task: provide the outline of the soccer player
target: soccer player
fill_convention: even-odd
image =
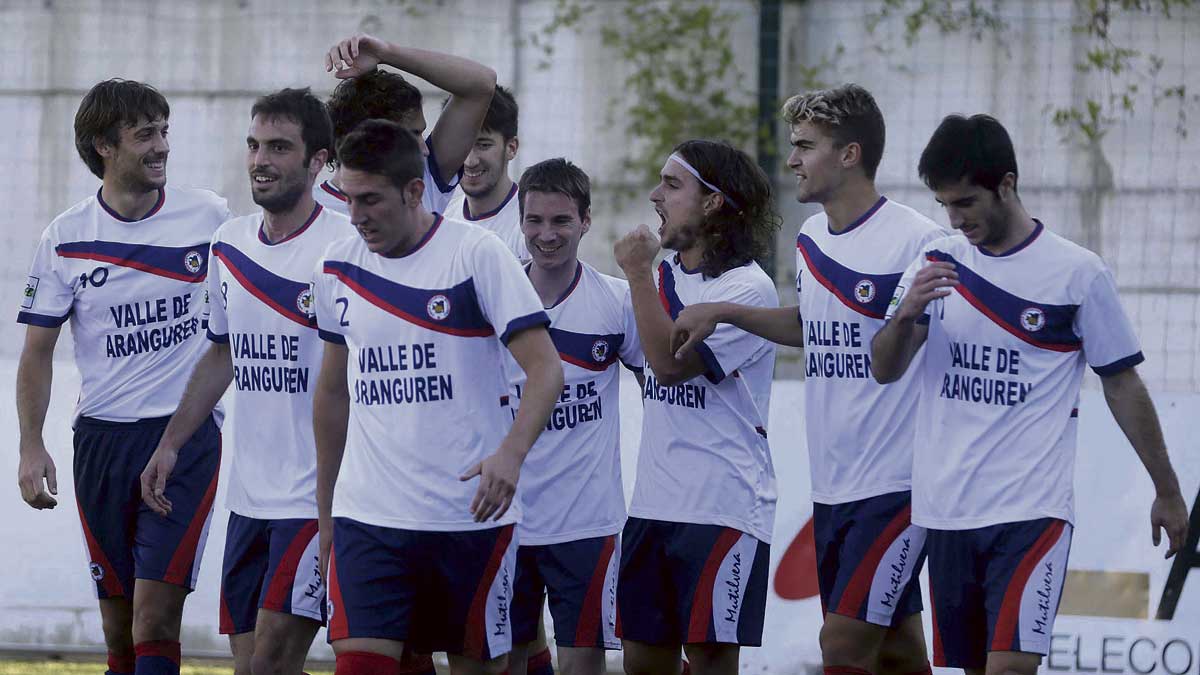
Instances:
[[[492,69],[470,60],[442,53],[398,46],[368,35],[356,35],[333,46],[325,56],[326,69],[342,80],[327,102],[336,144],[365,119],[386,119],[396,122],[425,140],[421,147],[425,159],[423,200],[426,211],[443,214],[461,177],[463,163],[474,146],[482,123],[489,109],[495,87],[495,74]],[[379,64],[388,65],[425,80],[451,94],[432,131],[425,137],[427,125],[422,108],[422,94],[399,74],[378,69]],[[340,164],[335,156],[333,177],[314,186],[314,196],[323,206],[347,214],[347,197],[342,188]]]
[[[497,234],[521,261],[528,261],[531,256],[522,229],[517,198],[518,186],[509,176],[509,165],[518,151],[518,106],[511,92],[498,84],[476,141],[464,163],[462,178],[446,212],[450,217],[467,221],[490,230]]]
[[[887,305],[905,269],[925,244],[946,234],[926,217],[879,194],[873,181],[884,150],[885,121],[870,92],[850,83],[834,89],[813,91],[792,97],[782,111],[791,128],[792,150],[787,163],[797,176],[797,201],[822,205],[822,211],[804,222],[797,239],[797,307],[778,308],[747,307],[730,303],[693,305],[680,312],[673,337],[681,359],[721,321],[779,343],[804,348],[806,381],[805,418],[810,461],[818,580],[825,616],[820,641],[825,672],[848,674],[927,672],[929,667],[920,613],[922,607],[918,577],[923,556],[924,530],[911,524],[911,463],[915,439],[916,379],[911,375],[886,388],[871,376],[870,340],[882,326]]]
[[[348,219],[313,202],[311,188],[332,151],[332,127],[323,103],[306,89],[285,89],[259,98],[252,107],[246,158],[251,195],[263,212],[233,219],[222,226],[213,238],[208,284],[212,307],[207,336],[212,343],[194,370],[179,406],[142,477],[142,497],[151,508],[167,515],[172,507],[162,490],[185,442],[233,381],[232,457],[226,502],[230,512],[222,571],[220,632],[229,635],[237,675],[300,674],[311,642],[324,619],[325,588],[318,567],[315,448],[312,433],[312,393],[323,350],[312,315],[311,273],[329,242],[352,235]]]
[[[342,184],[359,235],[331,244],[315,274],[314,295],[319,333],[327,341],[314,402],[322,553],[329,548],[329,631],[339,675],[398,674],[405,644],[422,653],[446,651],[455,674],[499,672],[511,647],[509,612],[520,505],[512,503],[522,462],[549,417],[563,386],[562,367],[545,326],[550,322],[519,264],[495,234],[427,211],[422,202],[424,164],[418,137],[392,121],[372,120],[361,124],[338,145]],[[506,346],[527,376],[515,421],[503,406],[507,391],[500,356]]]
[[[772,343],[733,326],[722,325],[683,360],[675,359],[670,340],[673,320],[689,303],[723,301],[763,307],[779,305],[774,284],[753,259],[766,252],[778,226],[767,178],[747,155],[726,144],[693,139],[678,146],[661,169],[661,182],[649,196],[662,221],[659,231],[663,248],[675,251],[658,266],[656,287],[653,264],[660,242],[644,224],[615,243],[614,256],[628,278],[637,327],[650,370],[643,386],[644,416],[637,476],[627,524],[623,531],[618,593],[618,633],[624,644],[626,673],[679,673],[681,645],[697,675],[737,673],[739,645],[760,645],[767,591],[768,562],[776,499],[775,480],[767,439],[767,418],[775,351]]]
[[[523,466],[521,497],[523,519],[517,530],[519,539],[512,607],[513,649],[509,673],[525,675],[524,657],[535,637],[547,593],[554,622],[560,671],[568,675],[601,674],[605,669],[604,650],[620,648],[615,633],[615,586],[619,560],[618,537],[626,515],[621,477],[618,361],[641,376],[643,360],[627,282],[602,274],[578,259],[579,241],[590,228],[590,180],[582,170],[565,159],[549,159],[525,170],[519,183],[520,226],[533,261],[525,270],[550,318],[550,335],[562,363],[565,384],[554,411]],[[512,386],[519,396],[526,377],[511,363]]]
[[[220,456],[220,431],[212,409],[204,410],[195,432],[181,440],[180,460],[163,494],[175,507],[167,518],[154,513],[140,501],[139,478],[180,398],[187,377],[205,349],[202,332],[208,313],[204,284],[208,266],[208,243],[217,227],[231,216],[224,200],[209,191],[166,187],[169,104],[155,88],[135,81],[109,80],[95,85],[84,97],[75,116],[75,145],[86,166],[103,182],[98,192],[59,215],[47,228],[37,248],[18,317],[28,327],[17,374],[17,402],[20,427],[19,483],[24,500],[36,509],[54,508],[57,491],[55,465],[44,445],[42,431],[50,396],[53,351],[63,323],[70,319],[76,364],[83,378],[74,421],[74,482],[90,572],[98,595],[110,674],[158,675],[179,673],[179,629],[185,597],[194,588],[215,494]]]
[[[1148,471],[1157,493],[1149,514],[1155,546],[1164,528],[1169,538],[1168,558],[1183,545],[1188,517],[1151,400],[1135,368],[1144,358],[1119,298],[1113,276],[1098,256],[1058,235],[1027,213],[1018,194],[1018,169],[1010,136],[998,121],[987,115],[945,117],[920,156],[919,173],[962,235],[933,241],[910,265],[891,299],[887,323],[872,340],[873,373],[880,382],[894,382],[911,367],[917,371],[919,405],[913,472],[913,522],[928,529],[927,547],[934,621],[934,664],[978,672],[1034,674],[1048,649],[1066,572],[1074,519],[1072,486],[1080,385],[1085,363],[1098,373],[1109,408]],[[913,354],[928,341],[922,362],[912,365]]]

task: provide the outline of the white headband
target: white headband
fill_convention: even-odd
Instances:
[[[669,161],[674,161],[696,178],[700,183],[712,191],[721,194],[728,203],[735,209],[741,208],[736,201],[718,187],[710,183],[700,176],[699,172],[678,153],[674,153],[669,156]]]

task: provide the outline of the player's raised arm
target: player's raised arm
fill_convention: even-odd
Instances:
[[[317,458],[317,497],[320,538],[320,564],[323,578],[327,578],[329,554],[332,541],[332,506],[334,490],[344,452],[349,415],[349,393],[346,382],[348,350],[345,344],[326,342],[320,371],[314,392],[313,407],[313,424]]]
[[[440,52],[404,47],[367,35],[360,34],[343,40],[333,47],[326,56],[326,68],[342,79],[367,73],[382,63],[419,77],[451,94],[450,98],[428,139],[438,163],[439,177],[446,179],[458,172],[474,144],[495,90],[496,74],[491,68],[468,59]]]
[[[44,444],[43,427],[50,399],[53,370],[53,353],[60,331],[60,326],[48,327],[29,325],[26,331],[26,339],[20,356],[16,381],[16,399],[20,434],[18,479],[21,495],[25,502],[35,509],[55,508],[56,504],[57,486],[56,467]]]
[[[735,303],[721,302],[717,303],[699,303],[683,308],[675,320],[671,337],[676,359],[683,360],[688,352],[714,332],[718,324],[726,323],[776,343],[794,347],[804,347],[804,334],[797,307],[780,307],[774,308],[739,305]]]
[[[871,345],[871,365],[874,378],[882,384],[894,382],[904,375],[913,358],[925,341],[928,334],[928,324],[923,322],[928,305],[933,300],[946,297],[958,281],[958,275],[951,263],[938,261],[924,265],[911,276],[907,273],[898,288],[892,302],[893,311],[889,310],[889,320],[873,339]],[[906,290],[907,282],[911,277],[911,287]]]

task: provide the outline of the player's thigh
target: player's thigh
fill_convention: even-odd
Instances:
[[[299,672],[303,667],[307,653],[322,623],[310,618],[264,609],[259,609],[254,636],[254,652],[255,673],[272,671],[263,669],[259,664],[280,665],[279,671],[288,673]]]
[[[558,671],[561,675],[603,675],[606,666],[605,649],[593,647],[570,647],[558,646],[557,651],[559,664]]]
[[[657,645],[627,639],[622,641],[624,668],[626,675],[677,675],[681,672],[680,645]]]
[[[112,597],[99,600],[103,634],[108,651],[123,654],[132,653],[134,645],[132,631],[132,619],[133,615],[132,602],[127,597]]]
[[[828,612],[825,616],[819,636],[823,662],[825,666],[855,667],[872,673],[876,672],[881,649],[889,629],[866,621]]]
[[[929,659],[921,614],[917,613],[905,617],[887,632],[879,653],[879,675],[905,675],[922,671],[929,666]]]
[[[234,675],[252,675],[251,664],[254,653],[255,635],[252,631],[228,635],[229,641],[234,663]]]
[[[526,675],[527,671],[527,663],[531,648],[531,643],[520,643],[514,642],[512,649],[508,655],[508,666],[507,671],[508,675]]]
[[[1000,651],[993,651],[988,654],[985,675],[1036,675],[1042,658],[1040,654],[1024,652]]]
[[[689,644],[684,646],[684,652],[688,660],[691,672],[697,675],[737,675],[740,655],[740,646],[736,644],[724,644],[707,643],[703,644]]]

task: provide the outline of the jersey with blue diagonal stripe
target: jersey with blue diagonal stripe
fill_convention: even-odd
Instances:
[[[1131,324],[1120,304],[1114,278],[1098,256],[1037,224],[1033,233],[1024,242],[1002,256],[993,255],[958,236],[933,241],[909,267],[895,292],[890,311],[895,312],[918,270],[931,260],[954,263],[960,279],[949,296],[928,305],[929,326],[924,361],[918,367],[920,397],[913,468],[913,523],[933,529],[968,529],[1048,517],[1074,522],[1073,476],[1080,386],[1085,362],[1102,376],[1118,373],[1144,360]]]
[[[173,414],[193,367],[207,346],[202,334],[208,317],[205,281],[209,266],[209,241],[220,224],[231,217],[225,200],[208,190],[164,187],[152,209],[138,220],[127,220],[104,203],[99,191],[56,217],[38,243],[17,321],[33,326],[58,327],[69,320],[82,385],[75,414],[121,423]]]
[[[501,350],[516,333],[550,322],[522,268],[496,235],[470,224],[438,216],[427,234],[408,252],[392,259],[370,252],[358,235],[331,243],[317,269],[313,288],[320,337],[346,346],[350,414],[344,454],[333,499],[333,515],[383,527],[433,531],[481,530],[518,521],[521,509],[518,499],[498,522],[475,523],[469,509],[479,481],[459,481],[459,476],[496,451],[511,425]]]
[[[315,518],[316,455],[312,429],[312,393],[322,360],[323,342],[319,339],[312,311],[311,277],[313,268],[331,241],[355,235],[347,218],[317,205],[304,225],[286,238],[272,244],[264,235],[262,214],[244,216],[225,223],[213,237],[208,281],[211,304],[208,339],[229,345],[234,371],[231,421],[226,430],[226,448],[232,449],[226,505],[234,513],[257,519]]]
[[[520,261],[527,263],[531,258],[525,238],[521,230],[521,220],[518,199],[518,186],[514,183],[504,201],[497,208],[487,212],[476,214],[471,212],[466,196],[461,187],[455,190],[446,209],[446,213],[450,217],[463,220],[492,231],[503,241]]]
[[[640,373],[644,364],[627,283],[579,262],[573,283],[547,311],[551,321],[549,332],[563,366],[564,387],[548,422],[523,464],[519,492],[525,513],[518,532],[521,545],[546,545],[619,533],[626,517],[620,463],[620,364]],[[511,355],[506,355],[506,367],[513,389],[514,413],[526,376]]]
[[[636,478],[629,514],[638,518],[731,527],[770,544],[777,498],[775,475],[768,440],[768,416],[776,347],[767,340],[725,323],[696,347],[706,365],[706,372],[678,385],[663,385],[647,367],[643,396],[644,415]],[[685,306],[696,303],[725,302],[762,307],[778,307],[778,294],[769,276],[754,262],[724,272],[717,278],[683,267],[677,254],[662,261],[657,271],[661,304],[674,320]]]
[[[887,306],[904,270],[928,242],[946,235],[934,222],[910,208],[881,196],[872,208],[838,234],[831,231],[824,211],[806,220],[797,237],[797,289],[804,340],[806,431],[813,501],[825,504],[839,504],[910,489],[912,452],[915,430],[915,376],[910,373],[894,384],[878,385],[871,372],[870,349],[872,338],[883,325]]]

